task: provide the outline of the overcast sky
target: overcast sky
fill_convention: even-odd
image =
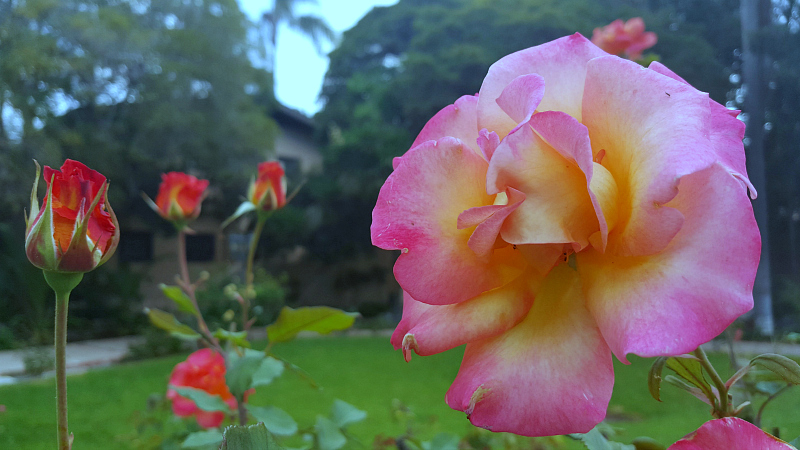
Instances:
[[[285,105],[311,115],[317,112],[321,106],[317,101],[323,78],[328,66],[327,56],[319,56],[309,39],[283,25],[279,30],[275,78],[277,99]],[[300,2],[297,9],[301,14],[313,13],[326,19],[333,29],[339,33],[351,28],[368,12],[375,6],[383,6],[395,4],[398,0],[318,0],[317,6],[310,2]],[[272,4],[271,0],[239,0],[242,10],[256,21],[263,11],[271,9]],[[334,47],[329,45],[324,47],[326,54]]]

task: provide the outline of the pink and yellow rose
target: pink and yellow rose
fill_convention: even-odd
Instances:
[[[745,127],[736,116],[657,62],[645,68],[605,52],[578,34],[505,56],[491,67],[477,96],[464,96],[435,115],[420,133],[408,152],[394,161],[394,169],[381,190],[373,214],[372,241],[377,247],[401,251],[393,272],[404,291],[404,315],[391,340],[409,360],[412,352],[429,355],[467,344],[461,368],[445,399],[452,408],[464,411],[475,426],[533,436],[587,432],[604,418],[613,387],[612,353],[624,363],[629,353],[647,357],[689,353],[724,330],[735,318],[752,308],[752,288],[760,252],[760,237],[749,200],[742,139]]]
[[[89,168],[80,162],[67,159],[58,171],[45,165],[44,176],[47,186],[47,192],[40,210],[37,198],[37,191],[40,172],[38,164],[36,178],[31,196],[31,208],[26,227],[26,252],[29,259],[35,266],[48,271],[72,273],[88,272],[102,264],[113,255],[119,240],[119,228],[117,220],[107,198],[108,182],[102,174]]]
[[[712,420],[707,422],[698,429],[669,447],[670,450],[797,450],[793,446],[763,431],[754,425],[744,420],[732,417]]]

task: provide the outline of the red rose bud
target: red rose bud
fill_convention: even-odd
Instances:
[[[48,271],[76,273],[90,271],[107,261],[116,249],[119,239],[119,225],[107,199],[108,182],[104,176],[79,162],[67,159],[59,171],[45,166],[44,175],[47,186],[47,193],[43,201],[44,205],[40,210],[37,198],[37,192],[40,170],[39,163],[31,196],[31,210],[26,222],[26,252],[29,259],[34,265]]]
[[[258,166],[258,178],[251,183],[248,195],[250,201],[258,210],[268,211],[282,208],[286,203],[286,180],[284,170],[279,162],[275,161],[262,162]]]
[[[201,210],[201,202],[205,198],[206,190],[209,184],[209,180],[200,180],[193,176],[179,172],[162,173],[162,180],[155,202],[145,196],[145,199],[155,211],[165,219],[174,222],[187,222],[198,217]]]

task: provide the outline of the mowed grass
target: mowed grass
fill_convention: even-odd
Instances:
[[[428,438],[443,431],[464,435],[471,429],[463,413],[450,410],[444,403],[444,394],[457,373],[463,348],[430,357],[416,357],[409,363],[405,363],[400,353],[392,350],[386,337],[337,337],[305,339],[275,346],[276,353],[306,370],[322,388],[316,390],[295,374],[288,372],[270,386],[260,388],[250,401],[256,405],[273,404],[291,413],[302,428],[312,427],[318,413],[326,416],[335,398],[342,399],[368,412],[368,419],[351,427],[350,431],[370,449],[375,435],[398,436],[405,432],[403,426],[392,419],[391,406],[394,399],[400,400],[415,412],[418,434]],[[76,435],[75,450],[127,448],[134,431],[134,412],[144,410],[150,393],[164,393],[171,369],[186,356],[185,355],[121,365],[69,377],[70,430]],[[616,439],[627,442],[638,436],[647,435],[667,445],[693,430],[709,418],[707,406],[671,386],[663,386],[662,404],[652,399],[648,393],[646,379],[651,361],[634,357],[630,366],[615,363],[616,383],[609,414],[610,424],[623,429]],[[6,413],[0,413],[0,449],[53,449],[55,441],[55,382],[50,379],[22,384],[0,387],[0,404],[6,405]],[[800,435],[800,389],[795,389],[771,404],[765,416],[764,427],[781,427],[784,438],[792,439]],[[727,368],[726,356],[712,354],[712,362],[720,369]]]

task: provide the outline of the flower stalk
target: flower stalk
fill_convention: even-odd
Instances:
[[[56,300],[55,331],[54,337],[56,368],[57,428],[58,450],[67,450],[71,448],[70,435],[68,428],[68,411],[65,352],[66,353],[68,311],[69,296],[71,292],[80,282],[83,277],[83,273],[63,273],[51,271],[44,271],[45,280],[55,292]]]

